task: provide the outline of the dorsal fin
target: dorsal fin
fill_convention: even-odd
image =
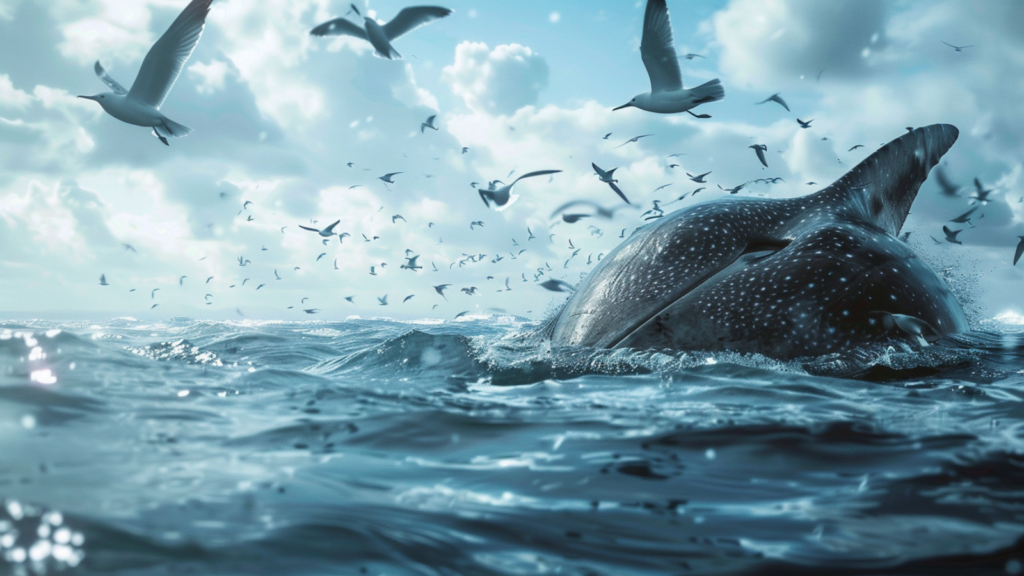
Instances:
[[[922,183],[926,180],[930,171],[957,140],[959,132],[957,128],[948,124],[937,124],[913,130],[890,142],[863,161],[833,184],[815,195],[847,195],[850,202],[862,204],[868,218],[891,235],[898,235]]]

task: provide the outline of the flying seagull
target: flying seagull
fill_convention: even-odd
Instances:
[[[518,195],[512,193],[516,184],[523,179],[550,174],[560,173],[562,170],[541,170],[528,173],[519,177],[512,183],[493,190],[477,189],[481,198],[487,207],[491,207],[491,203],[494,203],[496,211],[502,211],[513,203],[518,199]]]
[[[645,135],[640,135],[629,139],[618,146],[614,148],[618,148],[626,145],[632,143],[636,142],[643,138],[653,136],[653,134],[643,134]]]
[[[308,231],[317,232],[320,236],[325,238],[329,238],[335,235],[334,228],[340,223],[340,219],[321,230],[315,228],[299,225],[300,228]]]
[[[416,6],[403,9],[390,21],[382,25],[372,18],[366,17],[362,26],[343,18],[337,18],[316,26],[310,33],[315,36],[344,35],[367,40],[375,49],[375,55],[388,59],[402,59],[401,55],[392,47],[391,42],[419,27],[437,19],[445,17],[453,13],[450,9],[437,6]]]
[[[958,46],[950,44],[944,41],[940,41],[944,44],[952,48],[957,52],[961,52],[962,50],[967,48],[974,47],[974,45],[970,45]]]
[[[433,286],[434,290],[446,300],[447,300],[446,295],[445,297],[444,290],[449,287],[450,287],[450,284],[441,284],[443,285]]]
[[[432,115],[427,118],[425,122],[421,123],[421,134],[428,128],[432,129],[436,131],[440,129],[434,124],[437,115]]]
[[[651,91],[636,96],[629,102],[612,110],[617,110],[629,107],[635,107],[646,111],[665,114],[687,112],[696,117],[710,117],[706,115],[694,114],[691,109],[701,104],[717,101],[724,98],[724,91],[718,78],[691,89],[685,89],[682,82],[679,59],[675,50],[669,14],[665,0],[648,0],[644,19],[642,40],[640,48],[642,59],[647,70],[651,84]]]
[[[963,230],[950,230],[947,226],[943,226],[943,231],[947,242],[958,244],[962,244],[962,242],[957,239],[957,235]]]
[[[105,277],[105,274],[101,274],[100,281],[99,285],[102,286],[109,286],[109,285]]]
[[[764,100],[757,103],[758,105],[763,104],[769,102],[775,102],[779,104],[788,111],[790,111],[790,109],[779,93],[775,93],[769,97]]]
[[[610,208],[606,208],[590,200],[573,200],[560,206],[553,211],[551,218],[553,218],[557,215],[564,212],[570,208],[576,206],[584,205],[593,208],[595,212],[592,216],[600,217],[609,220],[613,218],[617,210],[625,208],[636,208],[636,206],[631,204],[627,206],[621,205],[616,205]]]
[[[1013,264],[1015,267],[1024,252],[1024,236],[1018,236],[1020,242],[1017,247],[1015,253]]]
[[[754,149],[755,152],[760,162],[767,168],[768,166],[765,155],[765,153],[767,150],[767,146],[762,144],[756,144],[748,147]]]
[[[608,171],[604,171],[593,162],[592,166],[599,178],[601,182],[607,183],[617,195],[621,198],[628,204],[631,203],[621,190],[615,184],[619,181],[612,176],[617,168],[614,168]]]
[[[698,175],[693,175],[687,172],[686,173],[690,180],[696,183],[707,183],[704,179],[707,175],[711,173],[711,171]]]
[[[807,121],[803,121],[798,118],[797,121],[799,124],[801,128],[805,129],[810,128],[811,124],[813,121],[813,119]]]
[[[161,107],[187,61],[198,43],[203,31],[212,0],[192,0],[149,51],[130,90],[126,89],[109,75],[98,60],[93,67],[96,75],[113,91],[92,96],[78,96],[98,102],[106,112],[118,120],[134,125],[152,128],[154,134],[163,144],[168,145],[167,137],[185,137],[193,130],[169,119],[160,112]]]

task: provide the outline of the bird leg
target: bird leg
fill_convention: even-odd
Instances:
[[[153,135],[159,139],[165,146],[169,146],[169,143],[167,139],[163,136],[154,128],[153,131]]]
[[[696,118],[703,119],[707,119],[712,117],[708,114],[702,114],[698,115],[689,110],[687,110],[688,113]]]

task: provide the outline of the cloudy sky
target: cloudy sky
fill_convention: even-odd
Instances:
[[[964,189],[957,198],[942,195],[933,177],[924,185],[906,225],[912,246],[951,281],[976,320],[1024,306],[1024,265],[1010,266],[1018,235],[1024,235],[1024,108],[1024,4],[1019,1],[669,0],[677,49],[706,56],[682,62],[685,85],[721,77],[727,98],[702,108],[712,119],[610,110],[649,88],[638,50],[644,3],[633,0],[487,2],[452,0],[453,15],[417,30],[395,43],[404,60],[376,59],[365,42],[310,37],[308,29],[348,10],[342,0],[215,0],[203,38],[162,109],[166,115],[196,131],[165,148],[144,129],[119,123],[80,95],[107,91],[91,70],[97,59],[124,85],[130,85],[148,49],[187,3],[183,0],[0,0],[0,317],[107,318],[111,316],[306,319],[302,309],[316,308],[320,319],[369,316],[453,318],[458,312],[499,309],[540,319],[565,297],[543,290],[534,279],[558,278],[574,284],[641,219],[653,200],[670,201],[695,188],[682,172],[711,172],[709,189],[668,208],[675,209],[724,195],[716,186],[730,187],[756,178],[783,177],[786,183],[748,185],[746,195],[784,197],[803,195],[826,185],[907,127],[950,122],[962,133],[943,163],[950,178]],[[582,197],[613,206],[618,198],[594,176],[589,163],[617,169],[621,187],[642,210],[620,211],[614,221],[588,219],[572,225],[550,220],[555,206]],[[501,213],[486,208],[470,185],[543,169],[565,172],[519,183],[519,201]],[[956,244],[934,244],[944,222],[968,210],[974,179],[995,190]],[[297,226],[338,221],[350,237],[327,244]],[[396,0],[359,1],[385,21],[404,6]],[[755,142],[767,144],[769,169],[763,169],[747,146]],[[406,250],[418,255],[424,270],[401,270]],[[779,91],[793,110],[757,102]],[[439,130],[420,134],[420,122],[437,113]],[[376,177],[402,171],[389,188]],[[451,283],[445,301],[430,287]],[[615,147],[638,134],[655,134],[636,143]],[[797,119],[813,119],[812,129],[800,129]],[[957,52],[941,43],[976,46]]]

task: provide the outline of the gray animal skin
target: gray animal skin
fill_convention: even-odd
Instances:
[[[782,199],[724,198],[683,209],[637,231],[599,264],[544,330],[556,346],[732,351],[789,359],[847,351],[865,343],[909,338],[889,322],[883,322],[886,314],[913,317],[932,326],[939,335],[969,330],[962,307],[943,281],[897,237],[920,187],[930,171],[958,138],[958,130],[952,125],[934,125],[910,131],[879,150],[829,187],[802,198]]]

